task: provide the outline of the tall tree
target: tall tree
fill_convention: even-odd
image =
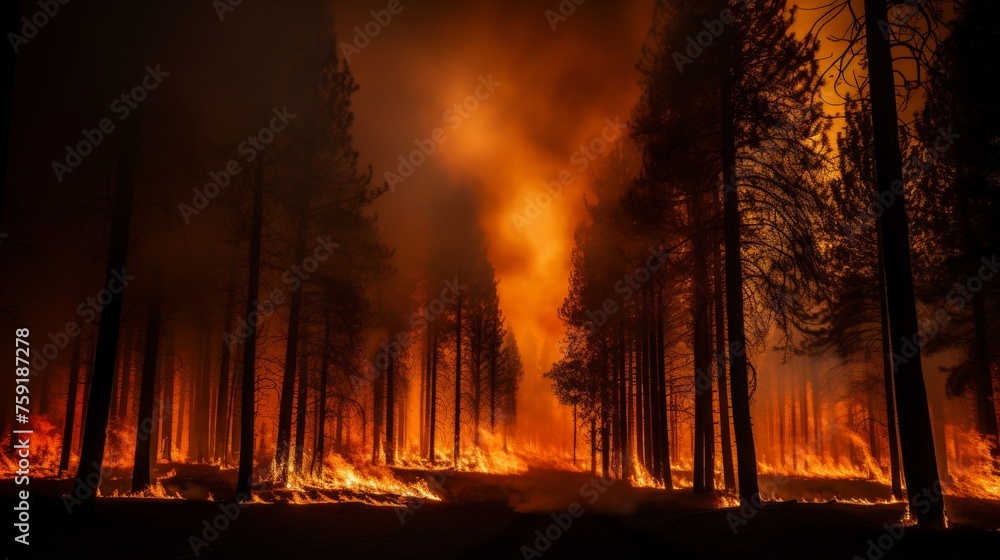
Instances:
[[[132,202],[139,148],[139,125],[137,115],[125,125],[119,153],[117,179],[114,198],[110,241],[105,282],[106,286],[121,286],[120,290],[113,290],[109,303],[102,309],[95,355],[95,359],[82,440],[82,450],[75,482],[75,496],[82,501],[84,511],[93,513],[96,501],[97,488],[91,486],[94,481],[101,481],[109,415],[116,368],[118,342],[125,289],[118,277],[126,272],[129,241],[129,233],[132,216]]]
[[[136,440],[131,489],[134,493],[146,490],[151,485],[152,473],[151,454],[155,453],[157,442],[152,430],[154,413],[154,401],[156,389],[157,367],[162,319],[162,291],[163,275],[162,270],[155,273],[154,284],[150,298],[142,368],[141,387],[141,394],[136,425]]]
[[[886,2],[882,0],[865,0],[865,32],[876,174],[879,200],[895,200],[883,208],[879,224],[886,286],[887,308],[893,349],[914,346],[913,338],[920,332],[917,317],[905,192],[902,155],[900,146],[893,63],[889,34],[884,34],[879,22],[889,22]],[[903,468],[909,501],[920,525],[944,526],[944,500],[939,495],[933,501],[922,498],[925,492],[941,493],[921,358],[918,346],[909,358],[897,353],[895,372],[895,388]]]

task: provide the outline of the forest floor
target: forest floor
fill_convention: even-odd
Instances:
[[[1000,502],[948,497],[950,530],[928,530],[896,525],[905,513],[900,503],[863,504],[839,502],[770,502],[760,509],[717,508],[718,498],[695,496],[687,489],[669,491],[629,487],[621,482],[604,482],[585,473],[532,469],[521,476],[441,472],[435,486],[444,497],[441,501],[409,500],[394,506],[358,502],[293,504],[272,492],[273,503],[256,503],[242,507],[201,499],[102,498],[95,519],[69,514],[61,495],[70,492],[71,481],[34,479],[32,485],[30,556],[23,556],[23,546],[10,544],[11,558],[136,559],[236,558],[246,559],[395,558],[672,558],[815,558],[864,559],[921,558],[952,559],[995,558],[1000,545]],[[208,495],[224,498],[235,484],[235,472],[210,467],[177,466],[173,483],[189,498]],[[888,490],[873,483],[786,479],[777,495],[806,492],[811,495],[888,494]],[[9,513],[15,505],[13,481],[0,480],[0,502]],[[427,475],[419,471],[397,471],[397,477],[417,480]],[[771,479],[761,476],[762,488]]]

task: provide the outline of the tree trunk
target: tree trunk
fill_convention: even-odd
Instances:
[[[575,402],[573,405],[573,462],[574,468],[577,464],[577,442],[578,438],[577,431],[578,424],[577,409],[577,405]]]
[[[715,323],[715,342],[720,424],[721,450],[722,455],[724,486],[727,490],[735,488],[735,477],[730,429],[729,396],[727,374],[727,364],[725,344],[725,305],[723,292],[724,272],[719,243],[713,243],[713,259],[715,266],[714,299]]]
[[[255,367],[257,332],[255,304],[258,298],[260,274],[260,259],[263,212],[263,161],[260,157],[256,167],[254,183],[252,229],[250,241],[249,262],[249,275],[245,323],[249,331],[244,342],[241,397],[240,450],[239,469],[236,492],[238,501],[247,502],[251,501],[254,449],[255,419]]]
[[[184,434],[185,414],[186,394],[185,389],[187,386],[185,375],[180,375],[177,380],[178,388],[178,399],[177,428],[175,433],[176,439],[176,447],[179,453],[186,459],[190,459],[190,452],[185,452],[184,445]],[[190,411],[188,411],[187,416],[190,416]],[[190,417],[186,420],[190,423]],[[190,448],[190,441],[187,446]]]
[[[316,445],[314,450],[315,474],[322,475],[325,457],[325,451],[327,407],[327,392],[329,372],[329,354],[331,331],[330,322],[327,318],[323,342],[321,348],[322,356],[319,377],[319,395],[317,405],[318,413]]]
[[[203,463],[208,462],[210,453],[210,420],[211,416],[210,403],[212,360],[212,341],[213,337],[210,325],[208,330],[205,334],[203,362],[199,379],[199,389],[197,393],[197,402],[195,410],[199,412],[197,425],[193,427],[193,434],[197,439],[197,461]]]
[[[373,411],[374,409],[373,428],[372,463],[377,464],[381,458],[382,444],[382,437],[384,426],[384,394],[385,370],[376,372],[373,389]],[[376,362],[375,367],[380,367]]]
[[[428,450],[429,460],[432,465],[435,463],[435,441],[436,427],[437,365],[437,328],[436,325],[431,328],[431,360],[430,379],[429,418],[428,435],[429,441]]]
[[[77,395],[78,391],[82,341],[83,333],[82,332],[74,338],[69,376],[69,384],[67,400],[59,468],[59,477],[68,470],[72,445],[76,412]]]
[[[490,433],[495,435],[496,431],[496,410],[497,404],[496,400],[497,380],[498,358],[497,354],[499,350],[498,346],[501,342],[495,339],[499,336],[498,332],[491,333],[490,352],[489,377],[490,405]]]
[[[597,452],[597,444],[596,439],[597,435],[596,422],[596,418],[592,417],[590,423],[590,435],[591,465],[591,474],[596,476],[597,470],[596,460]]]
[[[338,399],[338,403],[336,417],[337,420],[336,425],[336,434],[335,438],[336,452],[340,454],[344,453],[343,431],[344,425],[343,399]]]
[[[214,456],[217,461],[221,461],[226,456],[226,440],[228,425],[229,374],[231,357],[231,349],[227,338],[223,337],[221,352],[221,359],[217,391]],[[232,333],[235,310],[236,284],[236,266],[234,254],[228,291],[223,325],[224,333]]]
[[[654,423],[653,404],[655,397],[652,388],[653,371],[652,364],[653,355],[650,332],[649,291],[643,290],[641,317],[641,330],[642,358],[641,365],[643,381],[643,460],[646,471],[655,475],[653,449],[653,427]]]
[[[727,52],[724,64],[721,93],[721,115],[722,175],[725,190],[723,200],[724,208],[725,262],[728,345],[734,433],[736,439],[739,492],[741,503],[755,503],[759,496],[756,455],[750,407],[743,296],[743,278],[741,248],[741,218],[739,206],[739,190],[736,179],[736,116],[734,102],[734,87],[735,79],[732,61],[739,50],[733,43],[733,36],[738,34],[738,29],[731,29],[722,36]]]
[[[132,373],[132,349],[134,344],[135,334],[133,328],[127,328],[123,342],[123,357],[121,371],[121,378],[118,407],[116,417],[127,421],[130,411],[128,407],[130,394],[133,389],[130,386],[130,380]]]
[[[298,377],[298,386],[296,412],[296,428],[295,441],[294,464],[297,473],[302,474],[303,458],[306,432],[308,405],[308,348],[308,331],[302,339],[302,350],[299,356]]]
[[[822,456],[824,451],[823,440],[820,436],[820,432],[822,421],[822,403],[819,378],[819,372],[816,363],[812,362],[810,366],[812,391],[813,438],[817,456]],[[891,379],[886,389],[891,391]],[[888,332],[884,331],[884,336],[888,337]],[[895,422],[894,413],[893,415],[893,427]],[[893,437],[895,437],[895,429],[893,429]],[[887,342],[887,337],[883,342]]]
[[[600,405],[601,415],[601,434],[602,456],[602,475],[606,480],[610,475],[610,451],[611,447],[610,436],[610,388],[612,376],[608,362],[608,353],[606,340],[602,340],[600,354],[602,372],[600,387],[601,401]]]
[[[877,227],[878,249],[878,259],[876,272],[878,277],[880,309],[880,324],[883,365],[883,385],[886,408],[891,483],[893,496],[897,499],[902,499],[903,495],[900,470],[896,420],[896,412],[893,392],[894,380],[892,357],[893,352],[891,347],[886,296],[886,291],[881,241],[881,232]]]
[[[896,360],[895,385],[903,468],[911,510],[915,511],[918,524],[925,526],[944,526],[944,501],[940,494],[940,486],[919,346],[911,341],[919,331],[914,292],[910,246],[903,181],[902,159],[899,142],[893,63],[888,37],[884,36],[879,24],[888,20],[887,3],[880,0],[865,0],[866,49],[868,61],[875,158],[879,199],[895,201],[884,207],[880,222],[885,270],[889,320],[894,352],[897,348],[906,356],[907,346],[912,347],[911,356]],[[924,491],[936,494],[933,500],[922,498]]]
[[[694,236],[692,241],[694,274],[692,299],[694,368],[694,423],[695,427],[693,489],[696,494],[714,491],[714,440],[712,427],[714,423],[713,402],[711,326],[709,316],[709,274],[708,265],[710,261],[708,245],[710,240],[706,238],[708,230]],[[707,215],[704,194],[694,194],[690,215],[692,220]]]
[[[125,276],[129,245],[129,234],[132,215],[132,202],[138,154],[138,122],[137,117],[127,123],[121,143],[107,266],[104,286],[109,289],[116,286],[121,288],[112,291],[111,297],[101,314],[87,413],[85,420],[81,457],[75,483],[75,496],[82,499],[84,512],[93,513],[103,464],[107,430],[116,366],[118,341],[125,287],[118,276]]]
[[[84,375],[83,382],[83,397],[81,405],[81,425],[79,431],[78,451],[82,454],[83,444],[83,435],[85,431],[88,413],[88,409],[91,391],[91,383],[93,378],[97,349],[96,341],[91,346],[87,363],[87,368]],[[10,444],[13,445],[13,439]]]
[[[286,482],[289,468],[292,422],[292,412],[295,393],[295,380],[302,299],[302,286],[292,292],[290,298],[287,341],[278,417],[277,442],[275,457],[277,472],[276,484],[283,486]],[[307,231],[306,216],[308,212],[308,200],[305,200],[300,210],[300,215],[294,247],[294,262],[298,264],[304,261]]]
[[[386,463],[389,465],[395,465],[395,436],[394,432],[395,424],[395,383],[394,360],[394,353],[391,349],[387,352],[388,356],[388,361],[386,375],[386,429]]]
[[[156,372],[161,324],[161,313],[162,271],[156,271],[154,280],[155,284],[151,297],[142,367],[141,392],[136,427],[136,441],[131,488],[132,492],[141,492],[150,487],[152,477],[151,446],[156,444],[152,432],[156,383]]]
[[[241,402],[242,386],[240,371],[242,366],[242,349],[235,352],[236,358],[233,365],[232,402],[230,413],[230,425],[229,456],[234,458],[239,457],[241,437],[240,432],[240,424],[242,412]],[[233,344],[233,350],[237,350],[237,346]]]
[[[169,463],[173,461],[173,413],[175,368],[174,343],[174,336],[166,336],[167,344],[164,355],[164,365],[162,373],[165,383],[163,404],[164,415],[162,424],[164,448],[164,460]]]
[[[880,453],[876,429],[875,412],[876,408],[874,398],[874,393],[870,392],[868,395],[868,403],[867,418],[869,441],[869,449],[873,462],[877,464]],[[875,480],[876,473],[870,471],[869,475],[871,479]]]
[[[635,424],[636,452],[637,460],[648,473],[648,464],[646,460],[646,444],[648,440],[646,436],[646,403],[644,365],[645,354],[644,317],[643,311],[645,303],[636,299],[636,305],[641,306],[636,311],[635,340],[634,344],[635,348],[634,378],[635,390],[635,413],[636,417]]]
[[[461,377],[462,365],[461,361],[462,351],[462,302],[460,296],[456,302],[456,356],[455,401],[454,442],[453,459],[456,471],[458,469],[460,454],[461,409],[461,399],[462,395],[461,386]]]
[[[666,403],[666,365],[664,352],[665,341],[664,308],[662,300],[663,296],[662,292],[658,291],[659,304],[657,310],[656,322],[655,355],[657,362],[657,392],[656,396],[657,408],[657,420],[658,444],[661,450],[661,476],[666,489],[672,489],[672,470],[670,462],[671,455],[669,451],[670,440],[667,428]]]
[[[429,332],[424,337],[424,350],[421,362],[420,390],[419,427],[419,442],[418,455],[422,455],[426,453],[427,439],[428,414],[429,388],[430,353],[430,345]]]
[[[618,331],[615,357],[617,378],[618,422],[619,445],[621,465],[621,471],[620,478],[625,481],[630,480],[630,452],[628,422],[628,388],[626,379],[625,358],[624,311],[618,314]]]
[[[788,378],[788,401],[790,412],[791,440],[792,462],[793,470],[797,472],[798,468],[797,441],[798,422],[797,417],[797,412],[795,398],[796,393],[795,388],[796,380],[794,370],[787,371]]]
[[[786,420],[785,405],[786,407],[785,388],[785,381],[783,376],[779,376],[777,380],[778,398],[778,433],[779,443],[780,465],[784,468],[786,461],[786,428],[785,424]]]

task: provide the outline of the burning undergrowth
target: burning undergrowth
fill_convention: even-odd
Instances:
[[[291,472],[283,488],[265,489],[259,493],[264,501],[285,501],[296,504],[321,503],[357,502],[380,506],[396,506],[417,499],[439,501],[440,497],[432,491],[427,482],[416,477],[402,477],[392,468],[382,465],[355,465],[338,455],[330,455],[324,462],[322,468],[312,473]]]

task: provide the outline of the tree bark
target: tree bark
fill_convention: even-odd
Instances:
[[[693,492],[698,493],[710,492],[714,490],[714,440],[712,427],[714,423],[713,402],[711,328],[709,316],[709,242],[707,229],[692,238],[694,275],[692,300],[694,368],[694,427],[695,431]],[[705,194],[699,193],[694,195],[690,215],[692,220],[706,215]]]
[[[455,389],[455,410],[454,433],[454,442],[453,459],[456,470],[458,469],[460,454],[461,412],[461,400],[462,394],[461,390],[462,352],[462,302],[460,296],[456,302],[456,366]]]
[[[661,450],[661,476],[666,489],[672,489],[672,470],[670,462],[671,455],[669,450],[670,438],[667,427],[666,365],[664,351],[665,342],[664,307],[662,300],[663,296],[662,292],[658,291],[659,304],[656,319],[655,354],[657,362],[657,392],[656,396],[657,406],[657,422],[658,444]]]
[[[135,175],[138,157],[138,116],[127,122],[121,143],[107,266],[104,286],[110,288],[118,285],[120,289],[112,290],[111,298],[101,314],[87,414],[85,419],[81,457],[75,483],[76,491],[74,495],[83,500],[82,510],[93,514],[98,488],[102,475],[106,438],[117,359],[117,351],[125,287],[118,277],[126,274]],[[87,481],[98,481],[96,486]]]
[[[321,475],[324,467],[325,453],[327,406],[327,391],[329,371],[329,350],[331,343],[331,327],[329,319],[327,319],[323,339],[321,365],[319,376],[319,395],[317,405],[318,413],[316,447],[314,451],[315,468],[314,473]]]
[[[435,463],[435,450],[437,387],[437,326],[431,327],[431,357],[429,407],[429,416],[428,437],[429,441],[428,450],[429,460],[432,465]]]
[[[615,353],[617,380],[618,431],[621,466],[620,478],[627,482],[630,478],[630,452],[628,422],[628,407],[627,396],[628,388],[626,380],[625,359],[624,312],[620,312],[617,317],[618,329]]]
[[[394,431],[395,425],[395,388],[394,353],[391,349],[387,352],[388,358],[386,377],[386,461],[388,465],[395,465],[395,435]]]
[[[129,327],[126,331],[123,343],[123,357],[121,371],[121,377],[119,399],[116,418],[128,420],[129,410],[128,406],[131,389],[130,385],[130,380],[132,373],[132,350],[134,343],[135,335],[133,329]]]
[[[880,200],[895,200],[884,207],[880,222],[885,270],[889,320],[894,350],[900,349],[905,357],[905,344],[915,348],[910,358],[896,359],[895,385],[903,468],[911,510],[915,512],[918,525],[944,527],[944,502],[941,492],[919,347],[910,340],[919,333],[914,290],[902,166],[902,158],[899,142],[893,63],[888,37],[883,35],[880,23],[888,21],[887,3],[882,0],[865,0],[865,20],[876,173]],[[934,500],[923,498],[925,492],[932,493]]]
[[[80,368],[82,341],[83,333],[81,332],[74,338],[69,376],[69,384],[67,400],[59,468],[59,477],[68,470],[73,439]]]
[[[286,483],[289,468],[292,422],[292,412],[295,393],[295,384],[301,308],[302,304],[302,286],[292,292],[290,298],[287,341],[278,417],[277,442],[275,457],[277,468],[277,485],[282,486]],[[307,230],[305,218],[308,212],[308,199],[300,208],[300,215],[294,247],[294,263],[300,263],[304,261]]]
[[[715,321],[715,338],[717,375],[720,423],[721,451],[722,456],[724,487],[728,490],[736,487],[730,427],[729,396],[727,374],[727,364],[725,338],[725,305],[723,292],[724,278],[724,272],[719,243],[713,243],[713,259],[715,263],[714,301]]]
[[[303,459],[307,423],[309,378],[308,371],[308,331],[302,339],[302,348],[299,356],[298,377],[298,386],[296,410],[296,427],[295,442],[294,465],[297,473],[302,473]]]
[[[240,450],[239,469],[236,491],[238,500],[242,502],[251,502],[254,449],[255,421],[255,368],[257,333],[256,314],[255,308],[259,290],[261,241],[263,214],[263,160],[259,158],[256,168],[253,191],[253,213],[249,257],[249,275],[245,321],[249,331],[244,342],[241,396]]]
[[[217,388],[215,434],[214,457],[218,462],[226,456],[226,440],[228,425],[229,374],[231,357],[231,351],[228,340],[224,336],[221,348],[221,360],[219,372],[219,379]],[[236,268],[234,255],[231,272],[223,325],[224,333],[232,333],[235,310],[236,282]]]
[[[725,261],[728,345],[734,432],[736,438],[739,494],[742,503],[755,503],[759,496],[756,455],[750,407],[743,294],[743,279],[741,245],[741,219],[739,205],[739,191],[736,178],[736,117],[734,101],[734,88],[735,80],[733,62],[739,49],[733,43],[733,36],[739,32],[734,25],[723,37],[727,54],[721,79],[721,116],[722,174],[725,190],[723,198],[724,213]]]
[[[878,259],[876,271],[879,285],[880,317],[880,324],[883,365],[883,385],[886,410],[892,494],[897,499],[902,499],[903,495],[899,459],[899,454],[895,404],[893,392],[894,380],[892,357],[891,339],[889,328],[884,270],[881,242],[881,232],[877,227],[878,246]]]
[[[154,405],[156,382],[156,372],[161,324],[161,313],[162,271],[156,271],[154,281],[155,285],[151,296],[143,358],[139,408],[136,425],[136,441],[131,488],[132,492],[142,492],[150,486],[152,474],[151,448],[156,444],[152,429],[155,412]]]
[[[197,426],[193,426],[194,430],[193,434],[197,440],[197,462],[208,462],[210,458],[210,422],[211,416],[210,403],[212,360],[212,342],[213,336],[210,325],[205,335],[203,362],[199,379],[199,389],[197,393],[197,400],[195,410],[199,411]]]

